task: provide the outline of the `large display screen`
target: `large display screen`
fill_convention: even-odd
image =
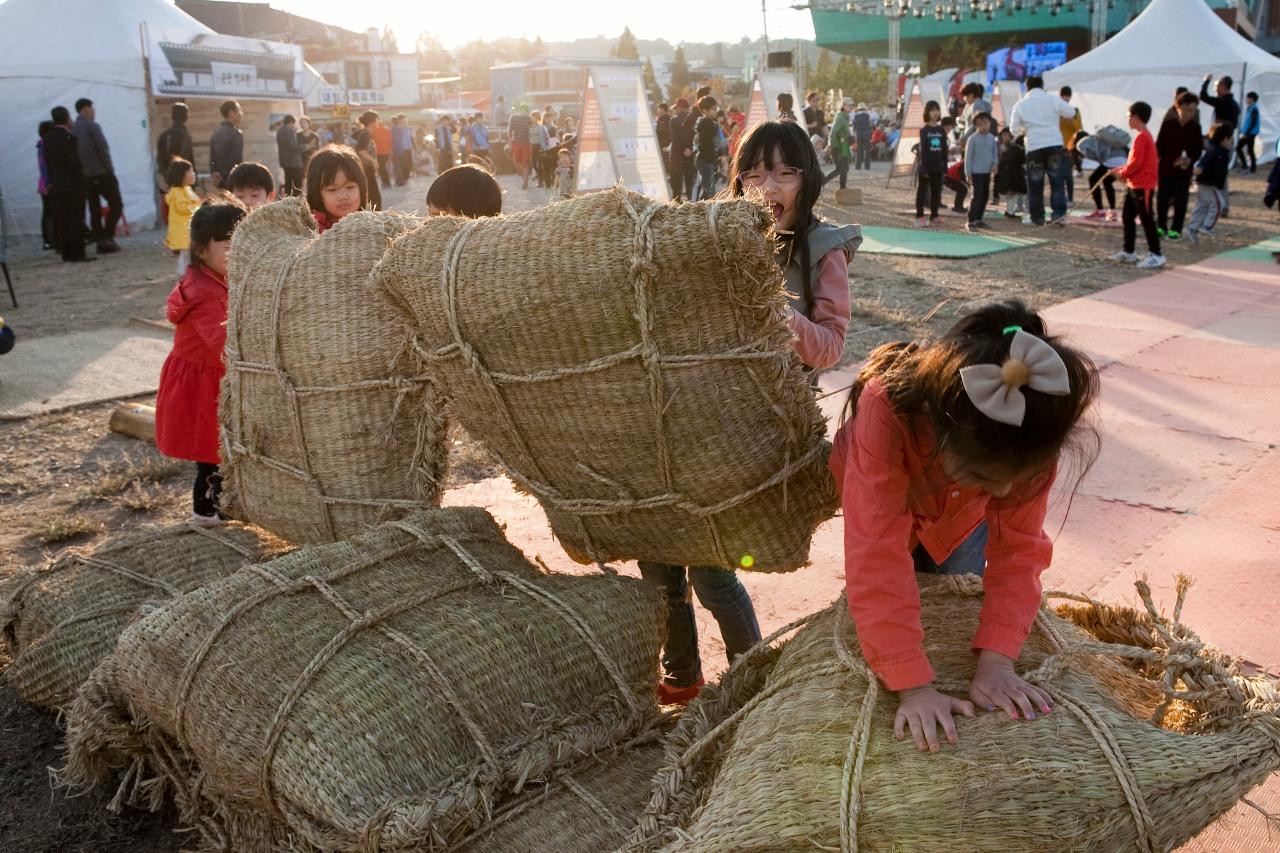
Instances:
[[[987,54],[987,79],[989,86],[999,80],[1025,81],[1027,77],[1042,74],[1065,63],[1067,58],[1067,42],[1043,42],[1003,48]]]

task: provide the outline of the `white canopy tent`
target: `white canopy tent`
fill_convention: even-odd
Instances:
[[[153,164],[148,116],[150,99],[144,71],[141,23],[192,33],[214,32],[164,0],[8,0],[0,5],[0,103],[4,104],[5,121],[0,122],[0,189],[4,195],[8,234],[40,234],[41,202],[36,190],[38,173],[35,147],[38,123],[49,118],[51,108],[60,104],[73,111],[75,101],[84,96],[94,101],[98,120],[108,141],[127,216],[132,226],[151,224],[155,219]]]
[[[1234,79],[1233,93],[1242,106],[1245,92],[1258,91],[1263,130],[1255,146],[1260,161],[1273,159],[1280,128],[1280,60],[1239,35],[1202,0],[1154,0],[1133,22],[1099,47],[1045,74],[1046,88],[1053,91],[1066,84],[1073,88],[1073,103],[1078,106],[1088,132],[1109,124],[1127,129],[1127,108],[1133,101],[1144,100],[1153,107],[1152,134],[1156,133],[1165,110],[1172,102],[1175,89],[1180,85],[1198,93],[1204,74],[1229,75]],[[1202,104],[1201,121],[1206,131],[1212,122],[1213,108]]]

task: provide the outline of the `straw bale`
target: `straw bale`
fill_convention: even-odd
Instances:
[[[411,322],[414,350],[450,400],[450,412],[494,453],[519,487],[538,498],[567,553],[581,562],[634,559],[784,572],[806,564],[813,528],[835,511],[835,490],[826,462],[825,425],[801,364],[790,349],[782,277],[773,258],[770,214],[760,206],[744,200],[665,206],[619,188],[510,216],[473,220],[436,217],[398,241],[372,274],[373,286]]]
[[[621,750],[587,758],[562,775],[541,784],[529,785],[526,792],[497,811],[492,821],[452,849],[462,853],[529,853],[533,851],[553,851],[557,853],[598,853],[615,849],[634,831],[637,820],[647,800],[649,783],[662,761],[664,753],[659,737],[652,737]]]
[[[86,783],[121,767],[126,771],[116,802],[156,807],[169,794],[212,850],[442,850],[483,825],[503,799],[593,753],[628,741],[656,718],[657,655],[662,641],[662,610],[655,592],[640,581],[603,574],[584,577],[543,574],[506,541],[493,519],[479,508],[430,510],[373,528],[337,544],[310,546],[189,594],[133,624],[81,693],[70,714],[68,781]]]
[[[783,648],[763,690],[734,699],[743,712],[717,725],[714,719],[685,734],[686,747],[655,776],[651,801],[627,848],[683,851],[848,850],[1168,851],[1193,837],[1280,766],[1280,705],[1273,681],[1243,678],[1210,649],[1161,625],[1155,648],[1101,642],[1043,607],[1017,666],[1024,677],[1046,689],[1056,702],[1051,714],[1033,721],[1012,721],[1001,711],[957,719],[960,744],[921,754],[910,739],[898,743],[891,732],[898,697],[882,689],[857,651],[856,635],[843,598],[816,616]],[[981,605],[980,578],[921,575],[920,582],[926,645],[943,690],[963,695],[976,663],[968,648]],[[1192,735],[1161,724],[1173,698],[1209,712]],[[1161,679],[1147,678],[1141,667],[1162,669]]]
[[[111,652],[121,632],[146,604],[168,600],[212,581],[229,576],[245,564],[280,555],[288,545],[262,530],[237,523],[208,530],[185,523],[147,528],[106,540],[90,548],[65,551],[43,566],[13,576],[0,589],[0,630],[14,658],[4,677],[27,702],[54,709],[65,707],[96,665]]]
[[[367,291],[368,273],[394,238],[414,228],[421,220],[396,213],[353,213],[321,236],[303,200],[287,199],[255,210],[235,230],[228,270],[230,292],[225,376],[220,404],[224,512],[261,525],[298,544],[336,541],[368,525],[439,503],[445,455],[444,430],[431,386],[402,354],[405,333],[399,317]]]

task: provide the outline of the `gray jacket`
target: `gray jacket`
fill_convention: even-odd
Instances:
[[[988,175],[995,170],[999,160],[998,143],[994,134],[988,133],[974,133],[966,142],[964,167],[967,175]]]
[[[775,256],[775,260],[783,269],[786,286],[786,296],[794,311],[808,318],[812,317],[813,305],[812,282],[816,278],[821,260],[833,249],[842,248],[852,255],[862,242],[861,227],[854,224],[837,226],[815,217],[808,233],[810,287],[806,289],[799,247],[793,247],[789,257],[783,252]]]
[[[226,179],[234,167],[243,161],[243,133],[229,121],[225,120],[215,128],[210,141],[210,171],[218,173],[221,177],[220,186],[225,187]]]
[[[282,124],[278,130],[276,136],[279,164],[282,169],[301,169],[303,165],[302,160],[302,148],[298,141],[296,129],[293,125]]]
[[[76,119],[72,131],[77,140],[78,151],[85,178],[101,177],[113,173],[113,169],[109,146],[99,124],[95,121],[88,120],[81,116]]]

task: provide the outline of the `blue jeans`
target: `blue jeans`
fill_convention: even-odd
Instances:
[[[667,606],[667,638],[662,660],[666,682],[674,686],[689,686],[702,679],[696,623],[690,593],[690,581],[699,601],[713,616],[719,625],[730,662],[761,640],[761,635],[751,599],[734,572],[714,567],[692,567],[640,562],[639,568],[643,578],[663,595]]]
[[[983,575],[985,566],[985,551],[988,540],[988,527],[985,520],[957,547],[955,551],[940,564],[936,563],[922,545],[918,545],[912,554],[916,572],[936,574],[968,574]]]
[[[1050,202],[1052,217],[1058,219],[1067,216],[1067,180],[1072,163],[1062,146],[1052,146],[1027,153],[1025,163],[1028,213],[1035,224],[1044,224],[1045,219],[1044,202],[1044,183],[1047,175],[1050,185]]]
[[[715,192],[715,185],[718,173],[717,163],[697,162],[697,168],[699,183],[696,200],[704,200],[710,198]]]

